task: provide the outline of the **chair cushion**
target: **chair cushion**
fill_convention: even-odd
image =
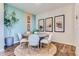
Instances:
[[[29,41],[25,38],[22,38],[20,42],[20,43],[24,42],[28,42]]]
[[[42,42],[40,43],[43,43],[48,44],[50,42],[46,39],[44,39],[40,41]]]
[[[28,39],[29,45],[30,45],[34,46],[39,45],[39,36],[35,34],[31,34],[33,35],[30,35]]]

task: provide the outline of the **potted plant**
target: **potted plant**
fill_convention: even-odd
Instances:
[[[4,15],[4,24],[6,28],[7,30],[8,28],[8,37],[6,37],[5,42],[6,47],[7,46],[11,46],[13,43],[13,37],[11,35],[11,31],[13,27],[15,24],[16,23],[17,23],[19,19],[16,18],[16,13],[14,11],[10,14],[7,14],[5,10]]]
[[[39,31],[40,30],[36,29],[32,31],[34,35],[35,32],[37,34]]]

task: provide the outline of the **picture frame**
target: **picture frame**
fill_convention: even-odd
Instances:
[[[27,31],[30,31],[30,24],[27,24]]]
[[[55,16],[54,19],[54,32],[65,32],[65,15],[57,15],[59,16]]]
[[[44,19],[39,19],[38,22],[38,27],[40,32],[44,32]]]
[[[45,19],[45,31],[48,32],[53,32],[53,17],[49,17]]]
[[[29,15],[27,17],[27,31],[31,31],[31,19]]]
[[[27,16],[27,23],[30,23],[30,16]]]

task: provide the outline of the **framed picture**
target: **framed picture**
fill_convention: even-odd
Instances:
[[[30,24],[27,24],[27,31],[30,31]]]
[[[27,16],[27,23],[30,23],[30,16]]]
[[[44,19],[39,19],[38,22],[39,31],[42,32],[44,31]]]
[[[48,32],[53,32],[53,17],[48,17],[50,18],[46,18],[45,21],[45,31]]]
[[[54,31],[57,32],[64,32],[65,30],[65,16],[63,15],[58,15],[60,16],[55,16],[54,19]]]

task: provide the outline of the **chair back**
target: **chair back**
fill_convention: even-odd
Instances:
[[[39,36],[35,34],[31,34],[28,39],[29,45],[34,46],[40,45],[39,44],[39,40],[40,40]]]
[[[18,39],[19,40],[23,39],[22,38],[22,35],[19,33],[17,33]]]
[[[52,33],[50,34],[49,35],[48,41],[51,42],[53,34]]]

